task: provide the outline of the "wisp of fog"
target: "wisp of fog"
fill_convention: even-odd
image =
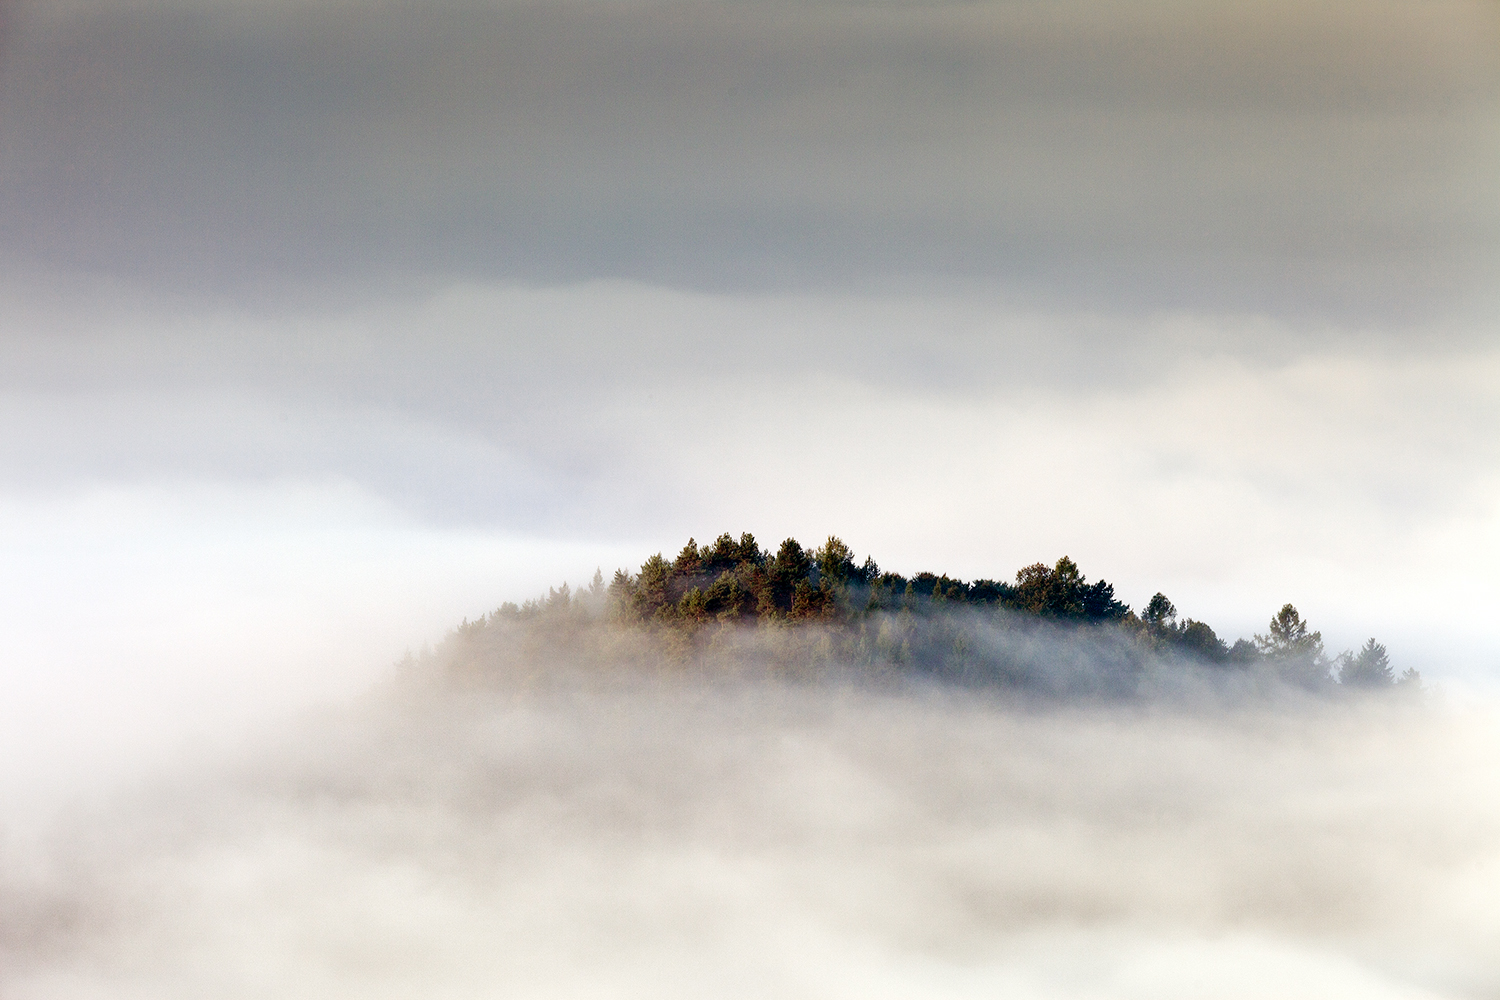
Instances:
[[[747,629],[709,668],[619,644],[584,665],[537,643],[487,675],[435,654],[346,709],[319,713],[226,757],[197,762],[111,800],[76,804],[41,835],[8,834],[0,877],[0,994],[8,998],[516,997],[1482,997],[1500,992],[1500,815],[1497,714],[1484,708],[1382,697],[1330,699],[1267,689],[1215,695],[1157,688],[1149,697],[1023,698],[1003,688],[928,678],[869,678],[839,667],[789,672],[755,646],[774,629]],[[1029,656],[1046,657],[1045,636],[1030,636]],[[1075,672],[1085,653],[1059,650]]]

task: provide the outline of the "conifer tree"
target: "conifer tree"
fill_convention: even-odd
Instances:
[[[1318,686],[1329,681],[1328,664],[1325,658],[1321,633],[1311,629],[1294,606],[1288,602],[1271,620],[1267,634],[1257,634],[1254,639],[1263,657],[1275,664],[1287,679],[1305,686]]]
[[[1383,688],[1392,686],[1397,681],[1389,661],[1386,648],[1372,637],[1357,653],[1344,653],[1340,658],[1339,682],[1347,686],[1365,688]]]

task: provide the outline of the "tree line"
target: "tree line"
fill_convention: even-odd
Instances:
[[[1118,598],[1108,581],[1089,581],[1071,558],[1023,566],[1010,581],[983,578],[970,581],[927,571],[909,577],[881,569],[872,557],[862,561],[835,535],[813,550],[788,537],[774,552],[763,550],[749,532],[736,537],[726,533],[702,547],[693,538],[670,560],[658,552],[633,573],[619,569],[607,585],[597,571],[590,587],[573,593],[566,585],[524,605],[506,604],[486,618],[460,625],[455,638],[475,644],[489,628],[541,620],[601,623],[656,637],[666,646],[689,654],[749,625],[816,636],[816,644],[784,647],[854,664],[874,664],[973,679],[1031,683],[1041,674],[1026,664],[1019,643],[995,641],[996,633],[1036,632],[1089,639],[1093,657],[1109,666],[1090,675],[1099,684],[1128,685],[1147,660],[1176,662],[1222,671],[1258,669],[1305,688],[1421,689],[1421,676],[1412,668],[1397,676],[1384,646],[1371,637],[1361,648],[1329,657],[1321,638],[1289,603],[1271,618],[1266,632],[1228,644],[1205,622],[1180,617],[1167,596],[1157,592],[1139,613]]]

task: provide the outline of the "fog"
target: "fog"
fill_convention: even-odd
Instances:
[[[1494,996],[1495,708],[1500,540],[1500,186],[1500,8],[1488,0],[1185,3],[1173,0],[0,0],[0,917],[0,997],[450,995]],[[867,676],[813,648],[742,636],[694,671],[615,648],[632,666],[523,645],[513,674],[454,689],[384,672],[458,620],[728,529],[770,539],[839,536],[892,571],[997,579],[1066,554],[1138,609],[1158,590],[1227,639],[1250,635],[1290,600],[1336,652],[1374,637],[1450,694],[1423,707],[1308,699],[1255,675],[1213,676],[1043,634],[987,636],[1018,676]]]
[[[857,675],[833,663],[816,672],[748,657],[764,632],[756,631],[711,670],[677,658],[572,659],[543,651],[511,655],[508,669],[454,673],[440,654],[403,670],[352,707],[306,716],[227,753],[183,764],[125,792],[78,802],[46,828],[10,831],[0,881],[0,990],[8,997],[756,996],[827,997],[1483,997],[1500,989],[1495,893],[1500,890],[1500,730],[1491,704],[1321,699],[1264,689],[1257,696],[1023,700],[998,688]]]

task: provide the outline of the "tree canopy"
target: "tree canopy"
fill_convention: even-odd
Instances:
[[[1396,678],[1385,647],[1373,640],[1330,661],[1321,637],[1289,602],[1271,618],[1266,633],[1227,644],[1205,622],[1179,618],[1176,606],[1164,593],[1155,593],[1139,614],[1118,598],[1107,580],[1090,581],[1071,557],[1022,566],[1009,581],[987,578],[969,580],[925,570],[910,577],[881,569],[872,557],[859,561],[851,548],[835,535],[813,550],[788,537],[772,550],[763,549],[752,534],[724,534],[703,547],[690,538],[674,559],[652,554],[634,573],[617,569],[607,586],[599,572],[586,590],[570,591],[567,585],[523,606],[505,605],[486,619],[460,626],[459,637],[477,643],[486,627],[507,622],[589,620],[652,636],[684,655],[733,641],[734,630],[752,627],[808,637],[805,648],[788,637],[783,648],[850,663],[1017,684],[1031,683],[1016,641],[999,641],[996,636],[1032,633],[1088,638],[1091,660],[1109,664],[1091,683],[1128,685],[1151,662],[1175,662],[1220,672],[1260,669],[1309,690],[1406,688],[1420,690],[1420,678],[1413,669]]]

